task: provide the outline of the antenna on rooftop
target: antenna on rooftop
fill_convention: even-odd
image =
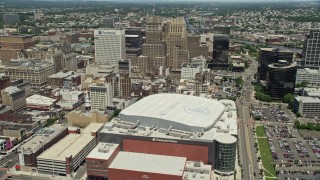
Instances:
[[[156,15],[155,14],[155,4],[153,0],[153,3],[152,16]]]

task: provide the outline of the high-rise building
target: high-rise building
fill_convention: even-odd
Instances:
[[[19,14],[3,14],[2,17],[2,21],[4,25],[12,25],[20,22],[20,19]]]
[[[2,100],[3,104],[11,107],[14,112],[23,110],[26,106],[26,97],[25,90],[17,88],[16,86],[9,86],[1,91]]]
[[[112,97],[113,93],[112,86],[110,83],[94,83],[89,86],[89,90],[91,103],[91,109],[94,110],[104,110],[108,107],[106,106],[112,106],[113,104]]]
[[[280,60],[285,60],[289,62],[290,63],[292,63],[293,59],[293,52],[291,51],[281,51],[277,49],[271,48],[260,48],[259,50],[258,69],[258,81],[265,80],[266,80],[268,65],[273,64],[271,63],[276,63]]]
[[[124,59],[125,59],[126,55],[125,40],[125,30],[104,30],[100,29],[102,30],[96,30],[94,31],[95,51],[95,62],[99,64],[116,65],[117,65],[119,60]]]
[[[4,64],[8,63],[11,59],[15,59],[18,58],[18,55],[21,51],[22,50],[30,48],[34,46],[34,42],[32,36],[28,35],[23,35],[25,36],[18,35],[20,36],[0,36],[0,55],[1,63]]]
[[[213,45],[213,49],[212,60],[214,64],[228,64],[229,62],[229,37],[224,35],[216,35],[214,36]]]
[[[270,95],[272,98],[277,99],[282,99],[286,94],[290,93],[294,93],[295,83],[296,78],[297,68],[296,64],[292,64],[287,61],[283,60],[279,60],[278,63],[269,64],[268,66],[266,80],[266,93]]]
[[[153,17],[148,17],[146,23],[146,44],[159,44],[161,42],[162,38],[162,22],[160,17],[158,16],[151,16]]]
[[[129,74],[112,74],[106,77],[106,82],[111,84],[113,88],[113,96],[115,97],[126,98],[130,98],[131,96],[131,78],[127,75]]]
[[[163,43],[162,30],[162,22],[159,16],[152,16],[154,17],[149,17],[147,18],[146,27],[146,43],[142,45],[142,56],[140,56],[131,64],[135,64],[140,72],[145,72],[143,73],[149,72],[154,68],[158,68],[161,66],[166,66],[166,47],[164,41]]]
[[[208,55],[208,50],[209,50],[207,45],[202,45],[200,39],[201,37],[197,35],[192,35],[194,36],[189,36],[187,39],[187,48],[189,52],[189,57],[190,59],[196,57],[200,56],[207,57]]]
[[[303,50],[303,57],[301,65],[304,67],[316,68],[320,67],[320,30],[312,30],[306,37]]]
[[[187,37],[188,35],[186,29],[186,23],[184,18],[183,17],[180,17],[172,19],[168,27],[168,35],[166,40],[167,46],[167,52],[169,56],[168,59],[168,65],[169,67],[178,68],[184,63],[188,62],[189,60],[189,53],[187,49]]]

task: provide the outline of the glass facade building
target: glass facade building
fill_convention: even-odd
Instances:
[[[222,135],[217,138],[216,144],[215,163],[214,168],[217,173],[222,174],[233,174],[235,166],[236,151],[237,145],[237,140],[234,136],[230,135]]]

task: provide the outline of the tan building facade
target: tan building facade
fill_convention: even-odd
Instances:
[[[20,51],[34,46],[34,40],[33,42],[32,36],[0,36],[0,58],[3,64],[6,64],[11,59],[15,59],[17,58]]]
[[[167,52],[169,56],[168,61],[168,66],[171,67],[175,68],[179,68],[183,62],[188,62],[189,55],[186,54],[188,54],[187,47],[187,38],[186,23],[183,17],[179,17],[171,20],[170,25],[169,23],[169,28],[167,40]],[[185,60],[183,59],[188,58]]]
[[[68,123],[70,126],[74,126],[82,128],[87,126],[88,125],[93,122],[96,123],[105,123],[109,120],[109,116],[105,114],[100,114],[96,111],[88,112],[75,111],[71,111],[66,115],[68,122]]]
[[[6,88],[1,91],[2,102],[3,104],[11,107],[14,112],[20,111],[24,109],[26,106],[26,96],[25,91],[26,90],[20,89],[14,86],[11,86]]]
[[[27,82],[31,82],[30,83],[33,88],[41,88],[46,86],[47,84],[47,78],[54,73],[54,68],[53,64],[47,64],[43,63],[40,65],[31,64],[26,66],[25,65],[13,66],[8,66],[4,67],[4,71],[5,75],[9,75],[12,80],[18,80],[22,79]]]

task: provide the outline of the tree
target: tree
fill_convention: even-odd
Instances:
[[[294,106],[293,105],[294,99],[294,95],[290,93],[289,93],[285,95],[283,100],[284,102],[289,104],[290,107]]]
[[[296,120],[294,123],[294,127],[297,129],[299,129],[301,124],[300,121]]]
[[[262,88],[263,89],[261,85],[259,84],[258,84],[254,86],[255,91],[258,92],[262,92]]]
[[[272,101],[272,97],[269,95],[265,94],[261,92],[256,92],[256,98],[261,101],[269,102]]]
[[[297,112],[296,115],[298,117],[302,117],[302,116],[300,112]]]
[[[309,82],[305,80],[301,81],[301,83],[297,83],[296,86],[297,88],[306,87],[308,86]]]

